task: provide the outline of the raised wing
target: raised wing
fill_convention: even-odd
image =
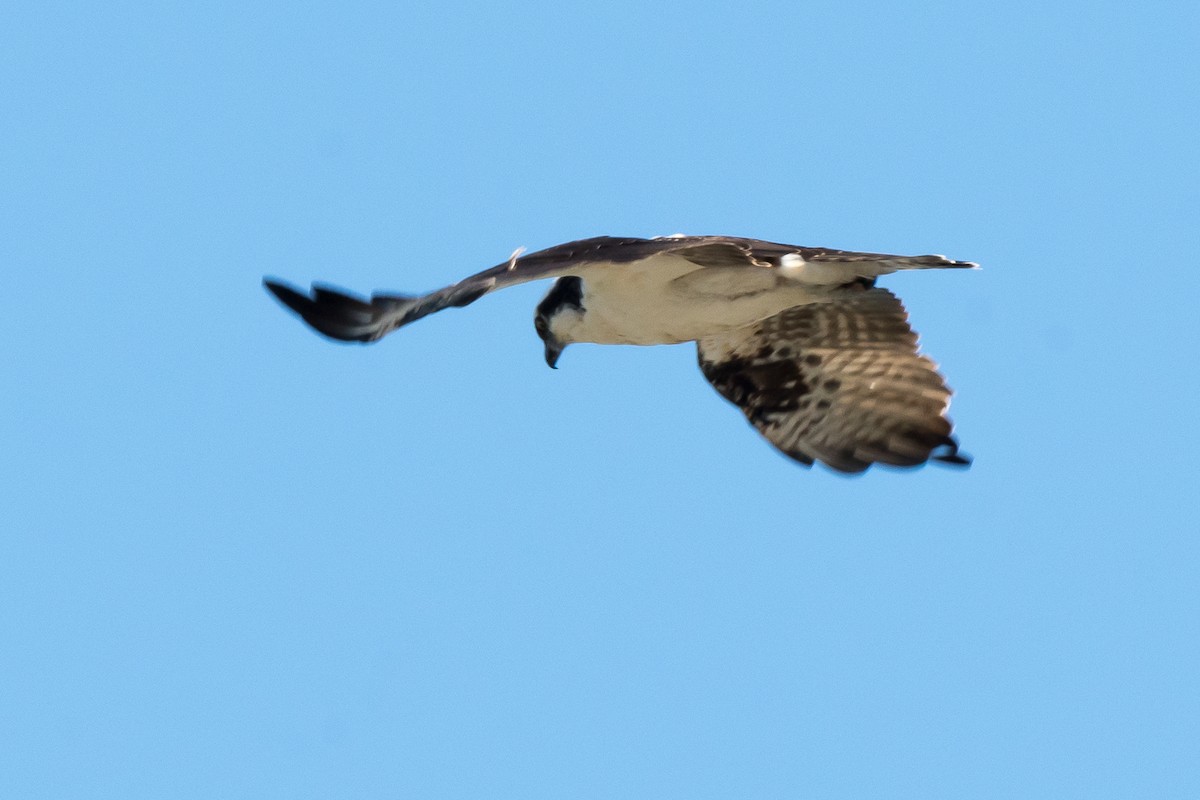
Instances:
[[[657,238],[599,237],[571,242],[523,255],[516,253],[509,260],[445,288],[421,296],[379,293],[365,299],[327,286],[315,285],[308,294],[276,280],[264,279],[266,289],[320,333],[340,341],[373,342],[400,327],[445,308],[466,306],[491,291],[530,281],[582,273],[605,264],[629,264],[669,252],[703,267],[783,268],[793,270],[796,278],[817,283],[843,284],[859,277],[870,278],[900,269],[975,266],[967,262],[953,262],[939,256],[898,256],[803,247],[736,237],[710,236],[674,236]]]
[[[837,300],[795,307],[750,327],[697,342],[701,371],[721,395],[742,409],[748,420],[779,450],[807,466],[818,460],[841,472],[856,473],[876,462],[896,466],[917,466],[931,459],[966,466],[970,461],[960,454],[946,415],[951,393],[931,360],[917,353],[917,336],[908,325],[906,312],[898,299],[885,289],[846,290]]]

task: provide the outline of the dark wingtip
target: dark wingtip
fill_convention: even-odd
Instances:
[[[971,466],[972,462],[972,458],[967,454],[960,452],[958,443],[954,438],[950,438],[945,442],[946,452],[932,456],[932,459],[938,462],[952,466],[964,468]]]
[[[264,276],[263,281],[264,287],[278,300],[289,308],[303,317],[311,308],[315,304],[310,297],[297,291],[293,287]]]
[[[311,294],[302,293],[288,284],[264,277],[263,284],[274,297],[299,316],[317,332],[331,339],[342,342],[372,342],[387,331],[381,330],[381,318],[393,303],[404,299],[399,297],[381,297],[373,301],[367,301],[328,287],[314,285]]]

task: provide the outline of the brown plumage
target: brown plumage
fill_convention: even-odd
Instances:
[[[551,367],[571,342],[650,345],[696,341],[702,374],[779,450],[805,465],[819,461],[842,473],[859,473],[875,463],[911,468],[931,460],[958,465],[970,463],[958,450],[946,412],[951,394],[932,361],[917,353],[917,338],[897,297],[873,285],[879,276],[910,269],[970,268],[976,265],[935,255],[907,256],[806,247],[729,236],[675,236],[652,239],[599,237],[562,244],[529,254],[514,253],[507,261],[426,295],[376,293],[366,300],[320,285],[305,293],[270,279],[265,287],[320,333],[340,341],[373,342],[403,326],[445,308],[466,306],[492,291],[538,279],[557,278],[555,286],[537,308],[535,326]]]
[[[917,337],[908,325],[907,315],[899,300],[887,290],[873,288],[849,292],[841,300],[794,307],[747,328],[698,341],[698,355],[702,372],[722,396],[739,407],[757,430],[782,452],[806,465],[818,460],[841,472],[861,472],[875,462],[897,466],[915,466],[931,459],[962,466],[969,463],[958,451],[946,413],[951,394],[933,361],[917,353]]]

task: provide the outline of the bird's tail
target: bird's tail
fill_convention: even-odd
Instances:
[[[918,256],[882,256],[874,260],[890,272],[913,269],[941,269],[945,268],[960,269],[978,269],[979,265],[975,262],[954,260],[941,255],[920,255]]]
[[[790,262],[786,256],[781,265],[781,273],[795,280],[818,285],[837,285],[858,279],[872,281],[878,277],[903,270],[952,268],[963,269],[979,268],[974,262],[952,260],[940,255],[909,256],[841,251],[822,251]]]

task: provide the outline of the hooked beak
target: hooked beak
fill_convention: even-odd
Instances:
[[[556,364],[565,346],[556,343],[549,339],[545,340],[545,361],[550,368],[557,369]]]

